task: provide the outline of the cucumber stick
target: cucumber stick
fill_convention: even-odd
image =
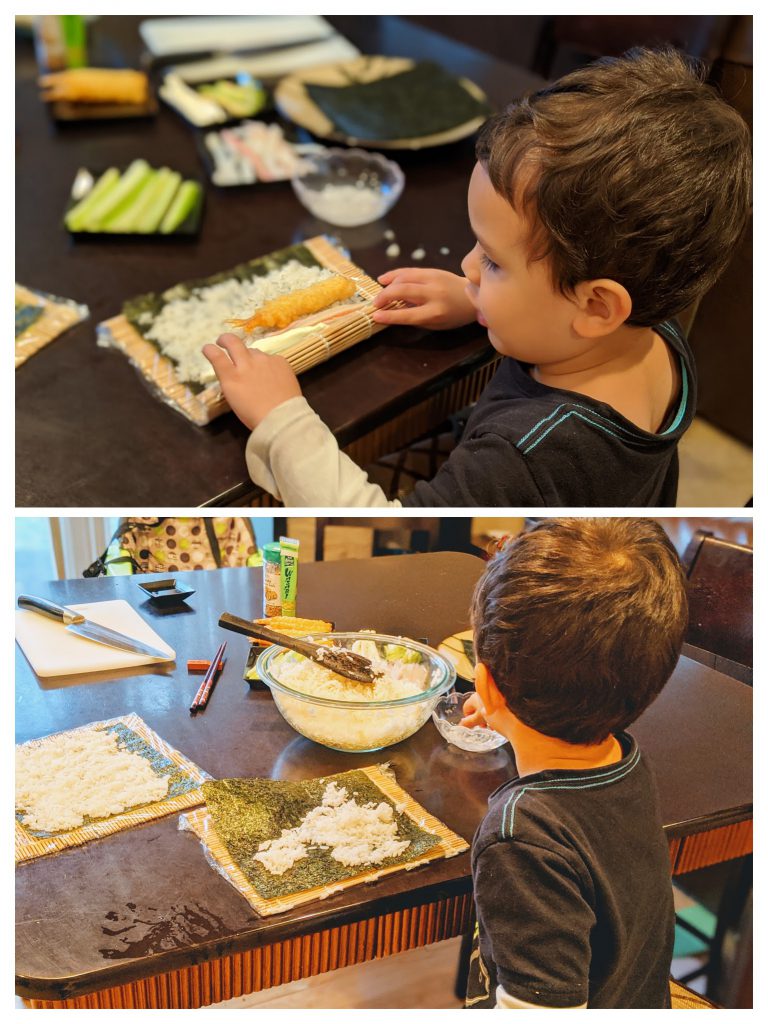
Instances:
[[[160,233],[169,234],[177,230],[186,219],[198,203],[201,192],[200,185],[194,181],[184,181],[179,188],[170,207],[165,214],[159,227]]]
[[[70,209],[65,216],[64,220],[67,228],[72,231],[81,231],[85,218],[89,215],[95,205],[110,193],[120,179],[120,174],[117,168],[111,167],[103,173],[83,199]]]
[[[97,201],[84,219],[83,229],[87,231],[102,231],[110,220],[119,217],[125,210],[129,208],[152,174],[152,170],[148,163],[142,159],[133,161],[123,174],[116,186]]]
[[[181,180],[181,175],[165,167],[152,172],[135,197],[132,203],[118,215],[108,218],[104,226],[104,230],[115,233],[146,233],[155,231]]]
[[[158,186],[158,181],[162,184],[161,176],[165,168],[158,171],[152,171],[127,207],[104,218],[100,230],[113,233],[129,233],[136,230],[136,223],[147,203],[151,201],[153,195]]]
[[[177,172],[173,172],[164,167],[163,171],[167,171],[157,192],[154,196],[152,202],[144,212],[136,228],[140,233],[150,233],[158,230],[166,213],[172,206],[174,198],[183,186],[181,175]]]

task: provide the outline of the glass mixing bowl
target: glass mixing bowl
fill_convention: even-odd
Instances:
[[[316,217],[335,226],[352,227],[372,222],[381,218],[395,205],[404,187],[404,175],[398,164],[379,154],[357,149],[337,149],[331,148],[308,154],[302,158],[302,169],[292,177],[292,186],[301,203]]]
[[[276,679],[275,670],[279,671],[279,659],[287,656],[296,657],[279,646],[269,647],[261,653],[256,663],[257,674],[270,689],[278,709],[289,724],[305,737],[336,750],[351,752],[368,752],[382,749],[408,738],[424,725],[440,697],[454,685],[456,676],[453,666],[432,648],[410,639],[371,632],[342,632],[306,637],[315,641],[331,639],[336,646],[349,647],[357,640],[373,642],[382,658],[394,647],[404,648],[409,658],[427,669],[422,691],[398,699],[376,700],[359,700],[336,699],[301,692]],[[357,696],[364,692],[364,684],[352,684]]]

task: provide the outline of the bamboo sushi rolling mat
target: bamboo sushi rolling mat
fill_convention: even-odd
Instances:
[[[185,815],[180,824],[196,834],[231,883],[261,916],[275,915],[357,885],[372,882],[379,878],[397,871],[408,870],[437,859],[452,857],[469,849],[469,844],[440,821],[429,813],[398,785],[391,773],[382,766],[376,765],[360,769],[385,797],[395,804],[398,811],[407,815],[422,829],[438,837],[440,842],[411,860],[382,868],[364,871],[352,877],[281,896],[266,898],[259,894],[235,863],[226,846],[215,830],[208,807],[201,807]]]
[[[20,367],[32,356],[47,345],[70,327],[84,319],[89,315],[88,307],[43,293],[32,291],[16,283],[15,288],[15,304],[31,307],[38,307],[41,311],[40,316],[33,320],[15,339],[15,368]]]
[[[98,331],[125,354],[151,386],[160,392],[164,400],[180,411],[196,425],[205,425],[229,410],[218,381],[213,381],[197,393],[179,379],[175,364],[139,333],[123,314],[100,323]],[[298,374],[327,360],[383,329],[385,325],[375,323],[371,318],[371,306],[366,302],[360,304],[360,309],[336,320],[331,324],[316,324],[316,330],[304,335],[294,344],[280,353]],[[381,290],[381,286],[350,260],[324,236],[316,236],[302,243],[323,266],[353,281],[359,295],[370,301]]]
[[[184,783],[188,786],[190,782],[196,783],[177,795],[168,797],[156,802],[125,811],[81,827],[48,835],[37,835],[38,830],[29,830],[17,818],[15,822],[15,863],[19,863],[56,853],[155,819],[195,806],[203,801],[201,784],[212,777],[168,744],[137,715],[132,713],[118,718],[92,723],[66,732],[72,733],[91,728],[105,729],[116,726],[130,730],[154,752],[167,761],[160,774],[170,775],[180,772]],[[42,746],[63,732],[29,741],[24,746]]]

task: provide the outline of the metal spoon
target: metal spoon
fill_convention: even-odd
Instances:
[[[319,645],[306,640],[291,637],[252,622],[224,612],[219,619],[220,627],[297,652],[327,669],[352,680],[372,685],[380,674],[375,672],[370,660],[356,653],[342,649]]]

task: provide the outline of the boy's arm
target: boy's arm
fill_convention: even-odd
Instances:
[[[400,507],[400,502],[388,500],[383,490],[369,481],[365,472],[340,450],[333,434],[301,395],[290,399],[272,410],[253,430],[246,447],[246,460],[250,477],[255,483],[279,498],[289,507]]]
[[[290,506],[399,506],[399,502],[389,502],[381,489],[369,482],[365,473],[340,451],[333,435],[306,403],[295,374],[285,359],[250,349],[235,334],[225,334],[203,350],[219,378],[224,396],[237,416],[252,432],[246,448],[246,459],[252,480]]]
[[[527,462],[508,438],[488,430],[482,433],[471,434],[457,446],[432,480],[417,482],[413,491],[404,498],[403,505],[409,507],[486,507],[497,506],[539,507],[547,504],[530,472]]]
[[[203,349],[221,382],[222,390],[233,411],[252,432],[247,448],[248,469],[253,481],[292,507],[399,507],[401,502],[389,501],[381,488],[369,481],[365,472],[340,451],[333,435],[302,397],[297,377],[285,359],[248,348],[238,336],[227,333]],[[522,459],[507,439],[489,433],[461,444],[432,481],[419,483],[406,505],[436,507],[510,505],[509,494],[515,494],[515,505],[538,506],[544,503]]]
[[[474,894],[478,918],[486,949],[490,948],[496,971],[496,1001],[499,1006],[509,1005],[510,999],[544,1008],[580,1008],[587,1002],[591,954],[590,933],[595,922],[594,912],[585,899],[580,879],[570,864],[555,852],[516,839],[492,842],[476,856],[473,871]]]

